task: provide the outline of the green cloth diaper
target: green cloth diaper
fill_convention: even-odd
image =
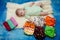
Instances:
[[[15,27],[13,23],[12,24],[11,20],[7,20],[8,23],[11,29],[14,29]]]
[[[45,35],[46,35],[52,38],[56,36],[55,32],[55,28],[50,26],[46,26],[45,29]]]

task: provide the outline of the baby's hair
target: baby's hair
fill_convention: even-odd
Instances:
[[[17,16],[19,16],[18,11],[18,10],[22,10],[19,8],[18,9],[17,8],[15,12]]]

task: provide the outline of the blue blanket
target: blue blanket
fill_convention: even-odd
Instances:
[[[3,0],[5,1],[1,0],[0,1],[0,40],[36,40],[33,35],[31,36],[24,35],[23,28],[19,29],[15,29],[9,32],[4,28],[3,23],[6,19],[6,3],[8,2],[12,2],[20,4],[27,2],[33,1],[37,1],[35,0]],[[51,0],[52,4],[51,3],[53,10],[54,14],[53,14],[56,19],[56,26],[55,24],[56,32],[56,37],[52,39],[48,37],[45,38],[45,40],[60,40],[60,26],[59,28],[60,24],[60,11],[59,13],[60,9],[60,0]]]

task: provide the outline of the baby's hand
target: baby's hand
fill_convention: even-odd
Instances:
[[[33,23],[32,19],[30,18],[28,18],[28,21],[32,23]]]

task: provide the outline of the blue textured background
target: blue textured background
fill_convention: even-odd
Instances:
[[[0,0],[0,40],[35,40],[34,36],[28,36],[24,35],[22,27],[21,29],[16,29],[9,32],[5,29],[2,23],[5,21],[6,17],[6,3],[8,2],[12,2],[20,4],[27,2],[33,1],[37,1],[35,0]],[[55,26],[56,30],[56,34],[57,34],[55,38],[52,39],[48,37],[45,38],[45,40],[60,40],[60,0],[51,0],[52,4],[51,3],[53,10],[54,14],[53,14],[56,19],[56,25]]]

